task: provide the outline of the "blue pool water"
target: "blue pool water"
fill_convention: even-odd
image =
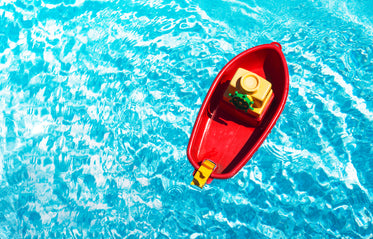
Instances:
[[[373,2],[369,0],[245,1],[134,0],[102,1],[74,0],[2,0],[0,4],[0,238],[340,238],[373,238]],[[287,104],[276,126],[249,163],[232,179],[214,181],[202,190],[190,186],[192,169],[186,156],[187,144],[200,106],[214,78],[222,67],[237,54],[251,47],[274,41],[281,42],[288,63],[291,85]]]

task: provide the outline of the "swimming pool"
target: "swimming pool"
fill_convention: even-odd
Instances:
[[[288,238],[370,238],[373,231],[373,142],[373,56],[373,1],[367,1],[252,1],[158,1],[4,0],[0,5],[0,238]],[[277,124],[260,149],[238,175],[228,180],[215,180],[202,190],[190,186],[192,169],[186,157],[187,143],[200,106],[216,74],[234,56],[251,47],[274,41],[281,42],[288,63],[291,87],[286,107]]]

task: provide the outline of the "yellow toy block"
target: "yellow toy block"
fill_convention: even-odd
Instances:
[[[224,95],[224,100],[233,104],[237,108],[257,117],[261,115],[266,107],[273,93],[272,88],[272,84],[268,81],[262,77],[250,71],[246,70],[242,68],[238,68],[227,89]]]

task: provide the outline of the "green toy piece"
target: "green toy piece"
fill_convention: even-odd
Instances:
[[[241,94],[236,91],[235,94],[228,93],[230,94],[228,95],[232,97],[232,99],[230,101],[235,107],[241,110],[244,110],[245,112],[249,109],[253,110],[255,109],[251,106],[255,103],[254,102],[251,97],[244,94]]]

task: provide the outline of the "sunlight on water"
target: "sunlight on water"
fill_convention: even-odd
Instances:
[[[373,88],[371,82],[373,78],[373,18],[371,1],[306,1],[299,3],[288,1],[178,1],[167,2],[161,1],[7,0],[0,3],[0,238],[7,238],[220,238],[323,238],[369,238],[373,230],[373,149]],[[289,97],[284,111],[268,138],[249,163],[232,179],[214,181],[202,190],[190,186],[193,169],[186,156],[186,149],[195,119],[208,89],[221,68],[237,54],[251,47],[273,41],[280,42],[288,63],[290,78]]]

